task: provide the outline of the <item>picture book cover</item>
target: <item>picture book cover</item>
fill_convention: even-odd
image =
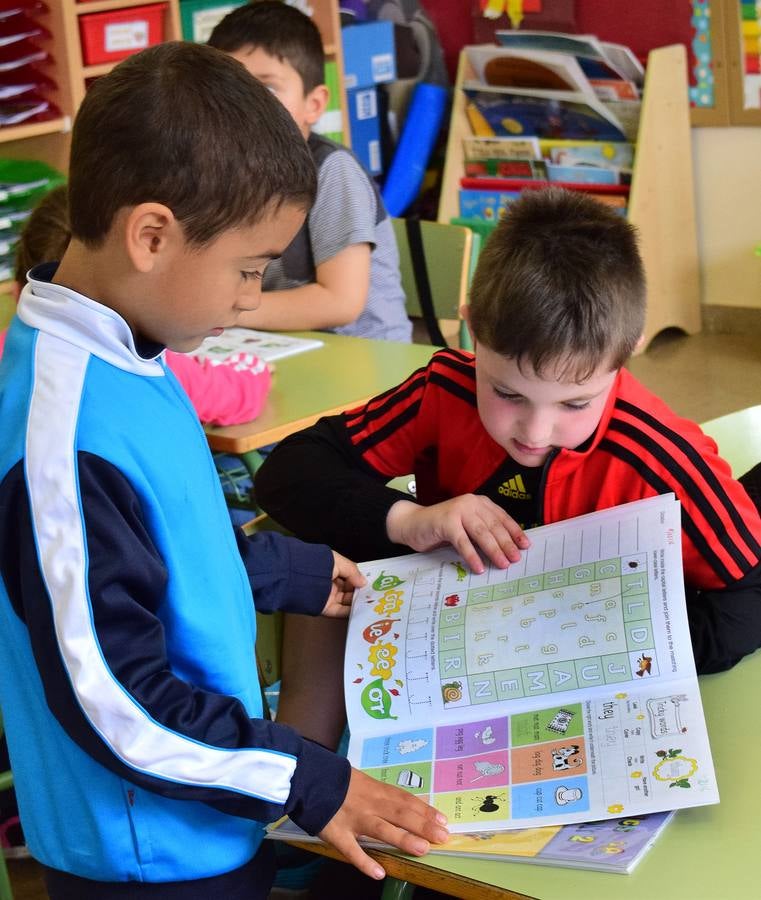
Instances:
[[[617,117],[597,99],[576,91],[557,91],[502,88],[475,81],[465,81],[463,88],[468,100],[476,109],[489,131],[488,136],[535,136],[539,138],[556,138],[619,141],[627,139]]]
[[[467,569],[453,548],[361,564],[368,585],[355,593],[348,629],[345,658],[345,695],[350,734],[348,760],[371,776],[425,798],[446,815],[452,833],[475,833],[626,818],[719,802],[719,798],[690,641],[682,574],[679,503],[671,493],[527,531],[532,545],[505,571],[489,566],[480,576]]]
[[[522,138],[506,137],[496,138],[468,136],[463,139],[463,152],[465,160],[499,159],[504,160],[518,159],[523,160],[541,160],[542,156],[539,141],[534,137]]]
[[[550,182],[567,184],[571,183],[588,184],[619,184],[621,180],[619,170],[613,168],[588,165],[561,165],[548,162],[546,166],[547,177]]]
[[[222,361],[237,353],[247,353],[255,355],[266,362],[270,362],[323,346],[323,342],[317,339],[307,339],[287,334],[260,331],[242,327],[226,328],[221,335],[206,338],[190,355],[214,361]]]
[[[611,167],[617,169],[631,170],[634,162],[634,144],[626,142],[576,142],[564,141],[550,144],[545,148],[553,164],[565,166],[581,165],[588,166]]]
[[[495,33],[496,39],[501,46],[517,49],[563,53],[575,57],[588,78],[607,78],[611,77],[624,80],[630,80],[635,58],[632,53],[629,57],[622,50],[622,45],[609,45],[614,49],[609,54],[605,45],[594,35],[567,34],[563,33],[525,30],[500,30]]]
[[[497,45],[472,45],[465,48],[465,52],[478,80],[485,84],[506,87],[568,91],[593,94],[589,81],[574,57],[563,53],[504,47]]]
[[[488,159],[464,160],[464,171],[465,177],[473,178],[486,177],[509,178],[522,178],[536,180],[547,179],[547,165],[544,161],[525,159]]]
[[[674,815],[673,811],[632,818],[623,818],[571,825],[521,829],[502,832],[491,831],[474,834],[453,834],[445,845],[432,845],[430,854],[586,869],[622,874],[630,874],[652,846]],[[298,841],[305,843],[315,843],[320,839],[309,835],[285,817],[267,828],[266,836],[272,839]],[[390,846],[374,842],[359,841],[364,845],[379,849],[393,850]]]

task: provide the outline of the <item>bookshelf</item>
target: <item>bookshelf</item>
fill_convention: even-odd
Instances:
[[[652,50],[648,57],[627,219],[637,227],[648,286],[648,308],[642,350],[661,330],[676,327],[692,335],[701,329],[699,270],[693,188],[689,103],[686,89],[687,63],[685,48],[680,44]],[[438,222],[448,222],[459,215],[458,193],[463,167],[462,138],[472,134],[465,110],[465,98],[461,86],[464,81],[476,77],[464,51],[460,53],[438,214]]]

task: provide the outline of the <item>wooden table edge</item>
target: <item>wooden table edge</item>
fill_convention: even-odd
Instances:
[[[219,433],[222,427],[206,430],[206,435],[210,448],[215,451],[239,455],[280,441],[292,434],[316,423],[320,418],[337,414],[365,403],[376,395],[374,393],[365,395],[355,400],[340,404],[283,424],[267,428],[253,435],[241,437]],[[224,428],[235,428],[240,426],[224,426]]]
[[[418,887],[425,887],[464,900],[537,900],[534,897],[494,885],[478,881],[467,876],[429,866],[423,862],[413,858],[405,857],[379,850],[367,849],[367,853],[382,865],[388,876],[411,883]],[[318,843],[304,843],[293,841],[287,841],[293,846],[348,864],[343,855],[329,845]]]

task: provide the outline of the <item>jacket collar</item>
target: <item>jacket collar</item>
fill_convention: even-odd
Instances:
[[[164,347],[152,344],[139,352],[132,333],[126,322],[117,312],[77,292],[51,281],[57,268],[57,263],[46,263],[29,270],[27,283],[21,294],[17,312],[20,319],[29,326],[68,342],[123,370],[141,375],[162,377],[165,373],[160,360]]]

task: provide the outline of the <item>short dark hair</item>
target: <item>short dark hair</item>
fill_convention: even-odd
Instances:
[[[252,225],[286,203],[308,209],[316,194],[316,173],[306,143],[288,112],[238,61],[208,46],[186,42],[167,42],[137,53],[117,65],[110,73],[96,80],[81,104],[74,123],[69,180],[69,205],[72,236],[92,246],[103,242],[119,209],[145,202],[163,203],[173,211],[189,243],[203,246],[222,232],[243,225]]]
[[[503,355],[531,365],[538,375],[550,368],[583,382],[604,362],[618,369],[631,355],[643,331],[646,297],[644,269],[638,252],[636,231],[617,210],[580,192],[551,188],[525,191],[505,212],[481,253],[470,291],[470,321],[476,341]]]
[[[47,193],[37,204],[24,224],[15,248],[15,279],[18,284],[23,286],[28,271],[35,266],[44,262],[61,260],[68,246],[71,235],[69,222],[67,189],[66,185],[60,185]]]
[[[233,10],[216,25],[211,34],[208,43],[212,46],[229,54],[245,47],[260,48],[270,55],[289,63],[301,77],[305,96],[324,81],[324,53],[320,32],[309,16],[279,0],[256,0]]]

